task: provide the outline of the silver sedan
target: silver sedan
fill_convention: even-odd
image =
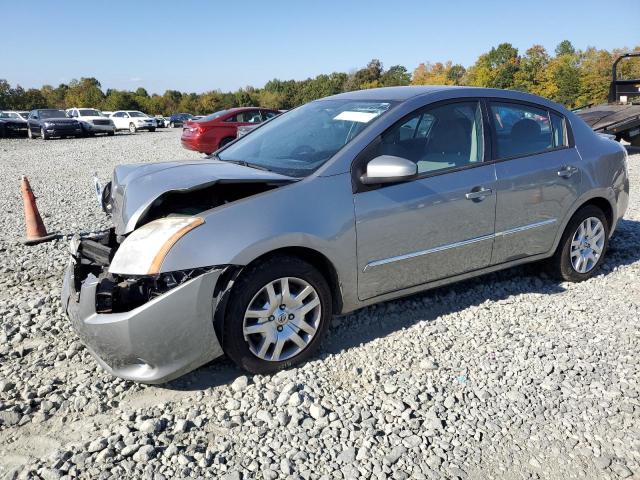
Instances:
[[[149,383],[166,382],[224,354],[248,372],[268,374],[308,359],[320,343],[333,314],[343,314],[361,307],[539,259],[560,279],[579,282],[594,275],[603,261],[609,240],[627,207],[629,191],[626,150],[616,142],[596,134],[572,112],[546,99],[514,91],[439,86],[435,87],[398,87],[346,93],[308,103],[267,122],[203,160],[118,166],[102,192],[102,207],[113,220],[113,228],[98,235],[74,238],[61,301],[82,340],[105,370],[123,378]]]

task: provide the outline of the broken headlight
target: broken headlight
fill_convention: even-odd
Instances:
[[[96,293],[96,313],[116,313],[130,311],[179,286],[194,278],[215,269],[217,267],[204,267],[202,268],[191,269],[152,275],[129,277],[108,274],[100,280]]]

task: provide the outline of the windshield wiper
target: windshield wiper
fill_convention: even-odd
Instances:
[[[221,161],[234,164],[240,165],[246,167],[260,170],[265,171],[271,171],[271,170],[265,167],[240,160],[226,160],[222,159],[217,155],[212,156],[217,160]]]

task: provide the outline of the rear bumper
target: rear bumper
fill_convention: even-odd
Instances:
[[[99,280],[91,273],[82,281],[80,291],[76,291],[74,275],[74,260],[72,259],[66,272],[63,284],[61,301],[75,331],[102,368],[114,375],[124,379],[153,384],[163,383],[178,377],[222,355],[223,351],[214,330],[213,317],[215,308],[214,291],[216,284],[224,269],[214,269],[190,280],[138,307],[125,313],[96,313],[96,296]]]
[[[217,149],[212,145],[208,145],[204,144],[200,141],[199,141],[198,137],[188,137],[186,138],[181,138],[181,143],[183,147],[189,150],[195,151],[208,154],[211,153]]]

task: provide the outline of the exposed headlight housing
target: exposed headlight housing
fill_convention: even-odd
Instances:
[[[153,221],[132,232],[122,243],[116,252],[109,267],[109,273],[125,275],[153,275],[158,274],[165,257],[176,242],[190,231],[205,223],[201,217],[168,217]]]

